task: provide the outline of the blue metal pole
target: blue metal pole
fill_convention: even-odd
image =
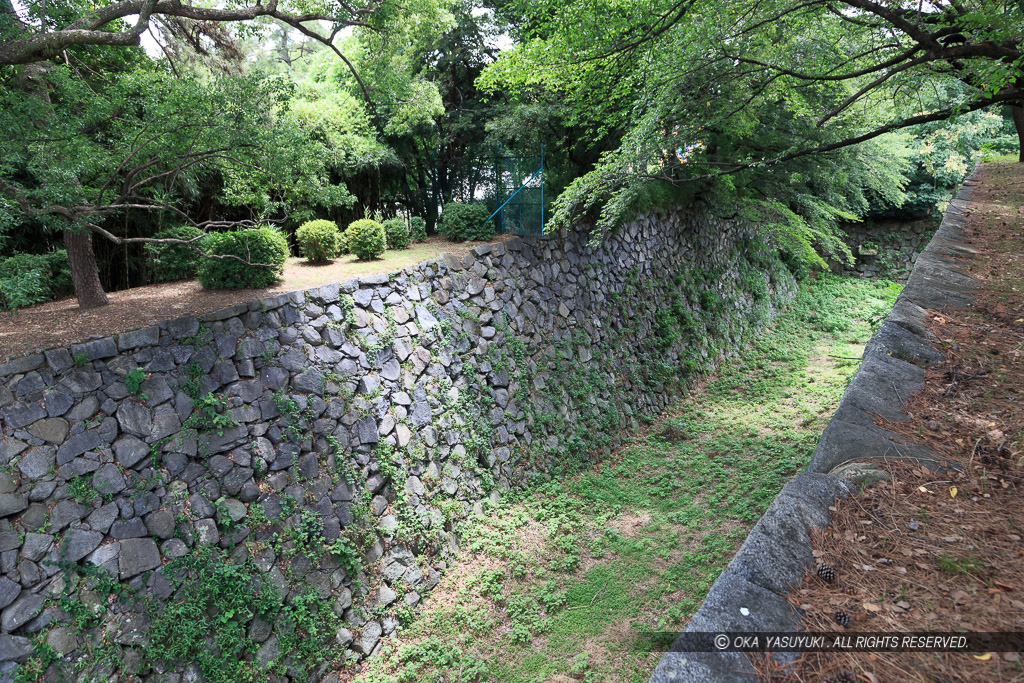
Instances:
[[[541,182],[540,200],[541,204],[540,208],[541,218],[541,234],[544,233],[544,175],[544,146],[541,142],[541,151],[540,168],[541,174],[540,178]]]
[[[485,224],[501,211],[501,209],[521,191],[535,178],[541,173],[542,169],[538,169],[535,173],[522,184],[504,203],[484,221],[481,225]]]
[[[494,153],[495,193],[495,197],[496,203],[502,200],[505,191],[501,177],[500,158],[502,146],[499,142],[495,147]],[[498,232],[504,234],[504,216],[503,214],[498,217]]]

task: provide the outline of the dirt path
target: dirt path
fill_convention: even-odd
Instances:
[[[905,403],[909,422],[876,421],[880,426],[926,446],[950,460],[950,469],[934,471],[904,462],[882,464],[891,478],[849,499],[837,501],[832,525],[814,540],[815,554],[837,574],[830,583],[813,576],[789,596],[792,604],[805,610],[804,629],[819,632],[884,632],[1016,633],[1016,642],[987,643],[981,652],[807,653],[791,672],[762,670],[762,679],[776,681],[1024,681],[1020,632],[1024,632],[1024,529],[1024,404],[1024,164],[988,164],[979,171],[966,231],[968,245],[979,253],[963,262],[963,269],[982,283],[971,309],[932,311],[927,323],[947,361],[927,371],[924,388]]]
[[[483,242],[452,243],[435,235],[425,242],[413,244],[408,250],[387,251],[382,259],[362,263],[349,254],[328,264],[314,266],[299,258],[288,258],[281,281],[275,286],[263,289],[205,290],[194,279],[141,287],[109,293],[109,306],[82,312],[73,297],[21,310],[15,313],[0,313],[0,362],[38,350],[64,346],[94,337],[105,337],[187,315],[200,315],[274,294],[311,288],[324,284],[342,282],[360,276],[391,272],[437,257],[446,252],[460,257]],[[497,241],[503,241],[512,237],[499,235]]]

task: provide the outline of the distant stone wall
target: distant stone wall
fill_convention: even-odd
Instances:
[[[905,282],[909,276],[918,257],[930,241],[937,227],[930,218],[909,222],[898,222],[890,221],[849,224],[843,227],[846,242],[850,247],[856,263],[852,266],[836,263],[832,264],[834,271],[850,276],[870,279],[883,278]]]
[[[31,671],[52,680],[84,674],[167,681],[232,680],[232,666],[269,680],[335,680],[340,663],[372,654],[415,608],[458,547],[457,523],[508,489],[577,469],[612,446],[622,433],[664,408],[692,374],[709,369],[795,293],[795,282],[773,251],[735,223],[692,209],[639,219],[594,247],[585,230],[480,247],[460,261],[450,255],[398,272],[282,295],[17,359],[0,367],[0,681]],[[199,650],[186,628],[205,619],[212,629]],[[234,589],[252,593],[232,604]]]

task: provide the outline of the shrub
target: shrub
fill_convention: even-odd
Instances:
[[[386,239],[388,249],[408,249],[411,239],[410,231],[401,218],[392,218],[383,223]]]
[[[345,235],[348,244],[349,250],[361,260],[372,260],[380,257],[385,250],[386,240],[384,229],[380,223],[370,219],[361,219],[355,221],[348,226]]]
[[[445,206],[439,219],[438,228],[439,232],[451,241],[484,240],[490,239],[494,233],[494,226],[492,221],[488,220],[491,212],[483,204],[472,204],[450,203]]]
[[[170,666],[184,662],[195,663],[203,680],[212,683],[232,683],[259,679],[257,665],[247,657],[259,646],[247,636],[247,629],[254,618],[259,616],[272,623],[280,609],[281,600],[278,591],[265,574],[260,574],[250,558],[238,564],[222,549],[198,545],[190,554],[170,561],[163,570],[173,592],[172,598],[164,603],[153,603],[147,606],[150,623],[148,647],[144,650],[146,661]]]
[[[3,305],[3,309],[11,311],[45,302],[50,300],[47,284],[42,273],[36,269],[24,272],[12,274],[6,277],[0,278],[0,301]]]
[[[314,220],[305,223],[299,227],[296,233],[296,240],[302,255],[312,262],[317,263],[322,263],[337,257],[341,253],[339,243],[341,236],[339,229],[334,222],[327,220]]]
[[[422,217],[417,216],[410,218],[410,230],[412,241],[419,242],[425,241],[427,236],[426,229],[426,222]]]
[[[161,282],[185,279],[195,277],[203,257],[191,245],[147,243],[143,245],[154,274],[154,281]],[[157,233],[154,238],[190,240],[200,238],[194,243],[200,250],[204,250],[207,240],[201,230],[192,226],[185,225],[169,228]]]
[[[73,290],[69,264],[65,249],[45,254],[17,254],[5,259],[0,259],[0,308],[7,310],[14,310],[46,302],[71,294]]]
[[[338,254],[342,255],[351,253],[348,243],[347,237],[345,232],[339,232],[338,243]]]
[[[211,255],[229,255],[236,256],[251,263],[266,264],[261,266],[250,265],[235,259],[203,259],[198,271],[198,278],[202,286],[207,289],[224,288],[260,288],[269,286],[277,281],[289,252],[285,236],[277,228],[261,227],[211,234],[206,240],[206,250]]]

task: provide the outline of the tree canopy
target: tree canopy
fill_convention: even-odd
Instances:
[[[165,228],[188,225],[208,232],[272,222],[291,232],[311,217],[346,222],[366,216],[418,216],[432,229],[444,204],[488,200],[495,149],[532,157],[545,147],[545,188],[554,227],[594,219],[596,239],[645,207],[701,196],[766,226],[780,246],[807,261],[821,263],[820,254],[844,255],[841,224],[865,217],[931,212],[965,174],[978,147],[994,140],[1009,150],[1013,131],[1023,139],[1024,0],[755,0],[501,0],[478,4],[463,0],[278,0],[200,3],[183,0],[49,0],[40,4],[0,0],[0,123],[10,134],[0,141],[0,257],[66,248],[81,305],[104,304],[103,288],[148,282],[143,244],[165,239]],[[145,34],[150,52],[137,47]]]
[[[606,230],[622,219],[653,179],[674,184],[705,183],[748,200],[750,209],[778,217],[787,235],[830,243],[835,221],[860,214],[871,199],[902,203],[904,160],[898,141],[885,134],[960,116],[1003,103],[1018,105],[1022,100],[1024,8],[1020,2],[893,2],[810,0],[611,2],[514,2],[502,9],[521,18],[520,43],[486,71],[482,82],[529,101],[539,89],[557,92],[570,107],[566,119],[583,125],[594,137],[621,130],[621,141],[593,170],[575,181],[556,203],[556,221],[565,224],[582,210],[600,207],[599,226]]]

